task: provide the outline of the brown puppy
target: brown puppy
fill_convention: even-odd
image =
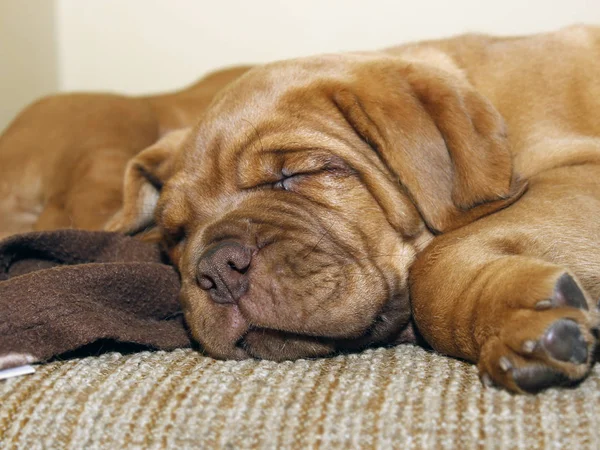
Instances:
[[[600,296],[600,126],[600,29],[574,26],[554,33],[518,38],[494,38],[475,34],[399,47],[382,52],[322,56],[275,63],[253,69],[222,91],[179,151],[155,151],[141,156],[126,193],[126,208],[111,228],[131,232],[152,222],[147,212],[156,203],[155,219],[182,276],[182,299],[192,333],[210,354],[224,358],[258,357],[280,359],[322,355],[379,342],[396,342],[410,337],[409,288],[417,327],[434,349],[478,363],[483,381],[493,381],[515,391],[530,391],[582,379],[590,370],[599,322],[594,300]],[[148,185],[155,171],[161,182]]]
[[[196,122],[217,91],[246,71],[248,67],[237,67],[212,73],[188,88],[175,93],[146,97],[129,97],[105,94],[77,94],[57,95],[40,100],[23,111],[0,137],[0,237],[18,232],[66,227],[101,229],[107,220],[119,209],[122,199],[122,176],[127,161],[171,130],[189,126]]]

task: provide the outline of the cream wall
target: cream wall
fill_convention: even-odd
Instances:
[[[0,0],[0,131],[6,126],[16,113],[25,105],[37,98],[59,89],[58,64],[55,22],[55,2],[50,0]]]
[[[600,1],[596,0],[409,0],[183,0],[58,0],[61,66],[61,87],[65,89],[113,89],[134,93],[170,89],[189,83],[200,74],[215,67],[242,62],[260,62],[320,52],[379,48],[410,40],[442,36],[472,30],[504,34],[525,33],[551,29],[575,22],[600,22]]]
[[[2,90],[0,126],[33,98],[52,90],[109,90],[135,94],[174,89],[192,81],[201,74],[216,67],[243,62],[260,62],[321,52],[380,48],[409,40],[444,36],[467,31],[479,31],[503,34],[527,33],[552,29],[576,22],[600,23],[600,1],[596,0],[410,0],[112,0],[0,0],[0,86]]]

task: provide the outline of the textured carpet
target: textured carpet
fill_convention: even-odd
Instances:
[[[187,448],[320,448],[327,449],[366,448],[431,449],[458,448],[537,448],[600,449],[600,370],[596,368],[592,377],[574,390],[553,389],[536,396],[516,396],[480,386],[475,368],[468,364],[426,352],[411,346],[401,346],[395,349],[368,351],[361,354],[320,360],[279,363],[251,361],[223,362],[204,357],[190,350],[123,355],[115,353],[39,366],[36,374],[0,382],[0,449]]]

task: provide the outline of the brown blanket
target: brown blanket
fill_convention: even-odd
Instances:
[[[178,305],[179,278],[174,269],[162,261],[158,248],[118,234],[72,230],[60,230],[52,232],[36,232],[19,235],[0,241],[0,369],[48,359],[99,341],[111,343],[130,343],[158,349],[172,349],[191,345]]]

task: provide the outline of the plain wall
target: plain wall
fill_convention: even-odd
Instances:
[[[231,64],[261,62],[316,53],[380,48],[411,40],[439,37],[470,31],[504,34],[522,34],[554,29],[577,22],[600,23],[600,0],[509,0],[497,1],[473,0],[278,0],[0,0],[0,129],[23,107],[33,99],[51,91],[96,90],[136,94],[176,89],[193,81],[208,70]]]
[[[198,78],[200,74],[217,67],[244,62],[261,62],[323,52],[380,48],[411,40],[445,36],[470,31],[505,34],[528,33],[552,29],[577,22],[600,23],[600,0],[507,0],[497,1],[475,0],[246,0],[58,0],[61,66],[61,87],[68,90],[111,89],[133,93],[139,93],[177,88]]]
[[[17,112],[38,97],[57,91],[60,87],[56,35],[55,2],[51,0],[0,0],[0,133]]]

